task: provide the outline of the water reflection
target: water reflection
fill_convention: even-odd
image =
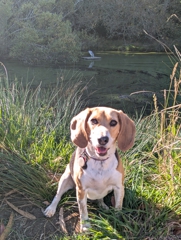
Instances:
[[[89,64],[88,68],[92,68],[94,65],[94,61],[93,61]]]

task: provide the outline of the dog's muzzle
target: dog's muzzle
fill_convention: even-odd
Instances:
[[[99,146],[97,148],[96,146],[96,151],[99,156],[105,156],[106,155],[108,150],[105,146],[109,141],[109,138],[106,136],[99,138],[98,139]]]

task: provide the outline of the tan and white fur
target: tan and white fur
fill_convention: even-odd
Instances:
[[[104,208],[108,209],[107,205],[103,202],[103,198],[111,191],[114,190],[115,206],[116,209],[122,209],[124,194],[124,168],[116,150],[117,146],[120,150],[125,151],[131,148],[134,144],[135,130],[135,124],[129,117],[120,110],[120,111],[111,108],[103,107],[97,107],[93,108],[87,108],[72,119],[70,126],[71,132],[71,140],[78,147],[73,154],[72,158],[61,178],[58,185],[57,193],[51,204],[44,212],[45,216],[50,217],[54,215],[57,206],[62,196],[66,191],[75,187],[80,216],[81,231],[86,231],[90,226],[87,208],[87,198],[94,200],[98,198],[99,205]]]

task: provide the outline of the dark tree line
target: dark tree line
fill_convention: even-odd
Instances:
[[[105,39],[109,41],[119,40],[124,41],[135,41],[144,42],[148,38],[143,31],[144,30],[156,38],[166,43],[180,42],[181,38],[180,28],[181,8],[181,4],[179,0],[93,0],[4,0],[0,0],[0,52],[2,57],[10,57],[18,59],[22,61],[35,64],[41,62],[57,63],[71,61],[77,61],[80,56],[82,50],[98,48],[100,42]]]

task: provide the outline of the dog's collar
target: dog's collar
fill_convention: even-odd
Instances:
[[[80,155],[81,159],[82,157],[84,161],[84,165],[82,167],[83,169],[87,169],[87,162],[90,158],[96,161],[98,161],[102,162],[106,161],[109,157],[108,157],[104,159],[100,159],[89,156],[89,155],[86,150],[85,148],[84,150]]]

